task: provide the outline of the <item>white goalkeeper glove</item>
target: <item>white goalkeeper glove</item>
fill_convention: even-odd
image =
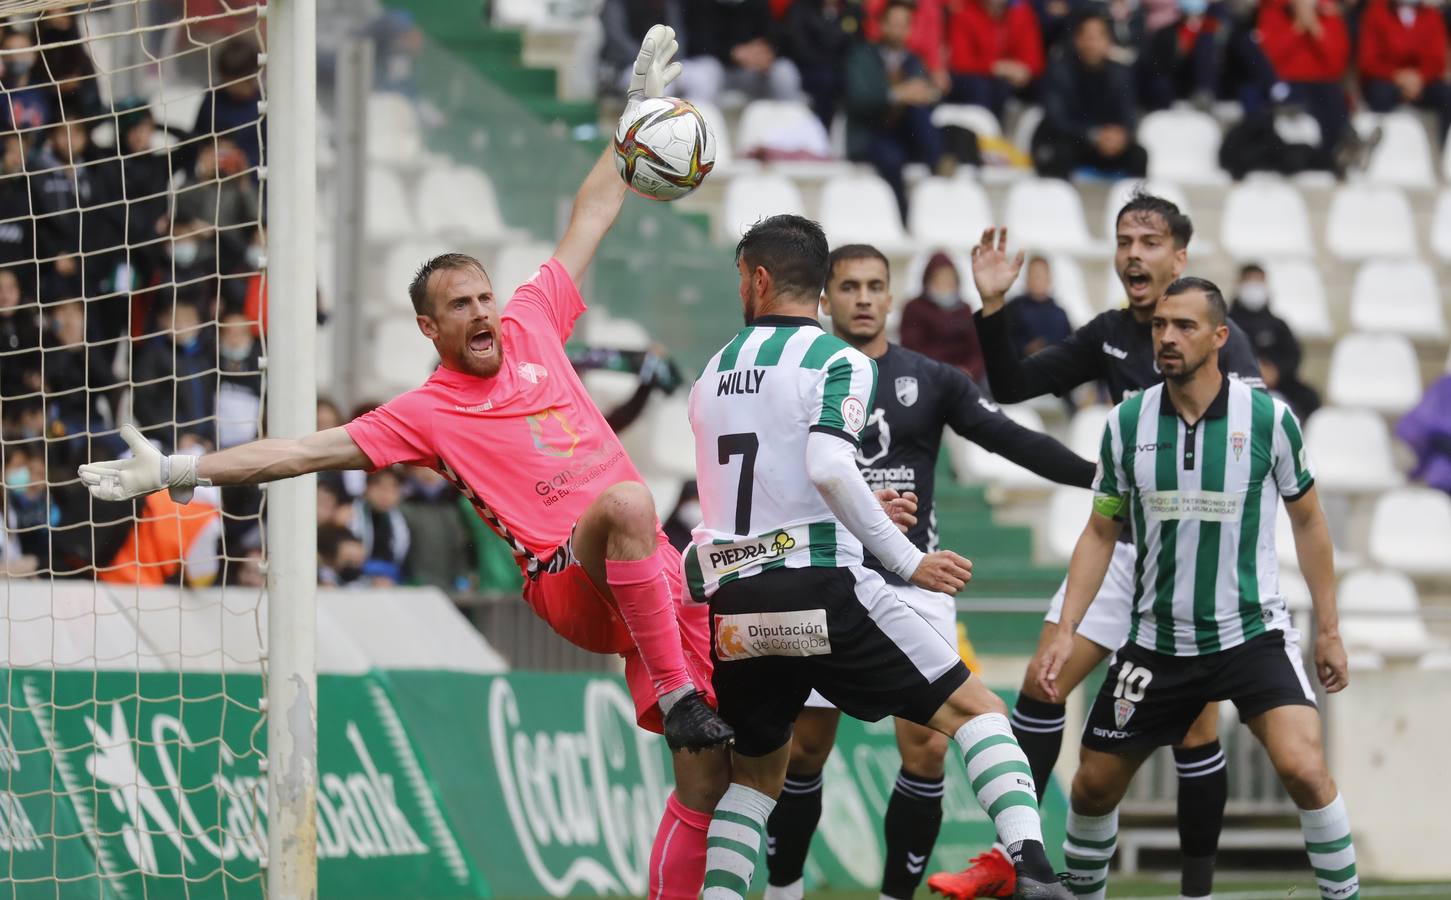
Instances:
[[[133,452],[133,456],[127,459],[86,464],[79,468],[80,478],[95,499],[110,501],[123,501],[167,488],[172,499],[181,504],[189,503],[197,486],[211,486],[210,480],[199,478],[196,470],[197,458],[186,454],[164,455],[147,441],[134,426],[128,424],[121,427],[120,434]]]
[[[643,99],[665,96],[665,89],[680,73],[683,67],[681,62],[670,62],[679,48],[673,28],[658,23],[649,30],[643,40],[633,68],[627,95],[627,117]]]

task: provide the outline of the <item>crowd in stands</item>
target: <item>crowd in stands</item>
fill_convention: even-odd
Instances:
[[[1140,115],[1183,102],[1207,110],[1231,102],[1239,117],[1222,149],[1225,168],[1237,176],[1254,169],[1336,171],[1363,164],[1376,136],[1361,136],[1349,125],[1352,107],[1384,112],[1406,105],[1435,113],[1443,136],[1451,122],[1451,84],[1447,77],[1447,19],[1443,6],[1416,0],[1112,0],[608,0],[604,0],[604,82],[622,85],[641,35],[658,20],[675,26],[685,66],[678,88],[689,99],[717,104],[727,99],[805,99],[828,130],[839,111],[845,114],[848,158],[870,163],[894,189],[905,212],[902,166],[914,160],[944,173],[975,155],[932,122],[932,111],[940,102],[984,106],[1005,122],[1014,108],[1040,106],[1044,114],[1026,149],[1040,175],[1065,178],[1084,171],[1112,177],[1145,175],[1148,155],[1135,138]],[[1275,115],[1292,110],[1307,112],[1319,126],[1319,141],[1288,145],[1273,129]]]

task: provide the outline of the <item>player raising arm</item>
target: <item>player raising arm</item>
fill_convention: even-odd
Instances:
[[[120,500],[167,488],[183,503],[197,485],[254,484],[326,470],[409,464],[436,469],[468,497],[484,521],[510,545],[525,576],[524,598],[561,636],[589,651],[622,655],[640,726],[663,734],[674,754],[676,781],[649,868],[651,897],[695,897],[703,877],[706,820],[724,786],[730,730],[712,708],[707,610],[695,604],[682,607],[681,559],[662,535],[652,499],[639,474],[575,374],[563,347],[585,305],[575,285],[619,212],[626,190],[607,151],[587,175],[576,197],[570,223],[553,257],[517,292],[501,314],[488,274],[476,259],[451,252],[424,262],[409,289],[420,332],[432,343],[442,363],[424,385],[347,424],[296,440],[266,439],[196,458],[160,455],[129,425],[123,433],[135,454],[129,459],[82,466],[81,477],[97,499]],[[676,46],[671,29],[656,25],[643,41],[630,86],[630,102],[661,94],[680,66],[670,62]]]
[[[1299,562],[1311,592],[1318,628],[1315,650],[1316,671],[1325,690],[1335,694],[1348,685],[1346,654],[1338,634],[1332,546],[1297,420],[1283,402],[1222,375],[1216,359],[1228,335],[1224,300],[1215,284],[1192,276],[1170,284],[1151,318],[1157,362],[1167,379],[1114,408],[1104,429],[1093,510],[1072,556],[1061,619],[1044,652],[1039,688],[1056,698],[1061,670],[1073,651],[1073,635],[1104,579],[1122,523],[1132,521],[1136,572],[1128,641],[1119,650],[1085,723],[1080,765],[1073,782],[1064,853],[1077,897],[1103,900],[1117,833],[1117,808],[1135,772],[1154,749],[1181,741],[1206,702],[1229,700],[1264,747],[1300,815],[1309,858],[1324,900],[1359,896],[1349,816],[1326,765],[1315,697],[1303,668],[1301,650],[1276,578],[1275,519],[1282,496],[1290,514]]]

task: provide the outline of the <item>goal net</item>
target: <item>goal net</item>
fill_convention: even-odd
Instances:
[[[260,897],[266,868],[265,515],[263,492],[253,488],[203,489],[184,507],[162,493],[129,503],[94,502],[76,477],[79,464],[127,454],[118,429],[130,422],[165,453],[209,453],[260,435],[266,383],[263,71],[266,15],[248,0],[22,2],[0,4],[0,127],[0,459],[4,470],[0,608],[0,878],[10,897]]]

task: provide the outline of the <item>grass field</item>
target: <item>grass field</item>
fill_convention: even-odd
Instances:
[[[1318,900],[1319,895],[1312,880],[1300,874],[1289,873],[1278,877],[1260,874],[1244,877],[1223,874],[1217,878],[1213,900]],[[1177,875],[1131,877],[1110,877],[1108,896],[1112,900],[1119,898],[1137,898],[1141,900],[1179,900]],[[1424,884],[1392,884],[1370,881],[1363,883],[1360,896],[1366,900],[1451,900],[1451,882]],[[831,891],[817,894],[818,900],[878,900],[876,892],[858,891]],[[932,897],[924,888],[917,893],[918,900],[927,900]]]

